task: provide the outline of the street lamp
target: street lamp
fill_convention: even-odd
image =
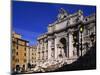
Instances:
[[[81,57],[82,55],[82,34],[84,30],[84,27],[82,23],[80,26],[80,27],[81,39]]]

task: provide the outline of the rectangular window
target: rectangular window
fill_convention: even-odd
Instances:
[[[26,53],[24,53],[24,56],[26,56]]]
[[[19,62],[19,58],[17,61]]]
[[[16,48],[18,49],[18,44],[16,45],[17,47]]]
[[[24,59],[24,62],[26,62],[26,59]]]
[[[18,52],[16,52],[16,55],[18,55]]]
[[[19,59],[16,59],[16,62],[19,62]]]

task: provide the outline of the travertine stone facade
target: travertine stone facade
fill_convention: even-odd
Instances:
[[[38,39],[37,54],[37,58],[36,56],[37,62],[37,63],[41,62],[43,62],[47,61],[48,57],[48,45],[46,32],[45,34],[40,36]],[[44,61],[42,61],[42,60],[43,60]]]
[[[79,10],[75,13],[71,14],[68,14],[68,12],[66,12],[62,7],[59,11],[59,13],[57,17],[57,19],[54,23],[50,24],[49,24],[47,33],[44,34],[39,37],[38,37],[37,41],[38,39],[37,54],[37,61],[42,62],[53,59],[59,59],[60,57],[69,59],[73,58],[78,57],[81,55],[81,35],[82,37],[82,47],[83,55],[87,49],[87,45],[88,43],[88,48],[92,46],[92,44],[91,40],[90,35],[93,33],[95,37],[96,29],[95,31],[96,23],[96,19],[95,14],[91,14],[90,16],[85,16],[84,18],[83,13],[81,10]],[[78,41],[77,43],[77,47],[74,47],[73,44],[74,43],[73,38],[73,33],[76,32],[77,32],[77,37],[76,37]],[[83,25],[84,27],[82,34],[81,34],[80,30],[80,26]]]

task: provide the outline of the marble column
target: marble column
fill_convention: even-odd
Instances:
[[[73,57],[73,45],[72,40],[73,42],[73,37],[71,33],[69,33],[69,58]]]
[[[56,36],[55,41],[55,60],[57,58],[58,54],[58,38]]]
[[[50,38],[48,41],[48,59],[51,59],[51,50],[52,40]]]

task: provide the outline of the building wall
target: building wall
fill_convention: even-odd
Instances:
[[[27,45],[28,41],[20,39],[22,38],[20,37],[18,37],[18,34],[14,33],[12,35],[12,69],[15,70],[16,69],[16,65],[19,65],[22,70],[22,68],[23,66],[26,71],[27,65],[27,51],[26,51],[27,49]],[[17,35],[17,37],[15,36]],[[20,36],[21,35],[19,35],[19,36]]]
[[[36,64],[36,54],[37,46],[31,46],[29,52],[30,52],[29,57],[30,59],[29,60],[31,64]]]
[[[37,55],[36,60],[37,58],[37,63],[43,62],[47,61],[48,57],[48,48],[47,37],[44,35],[40,37],[42,39],[38,39],[37,54],[35,55]]]

